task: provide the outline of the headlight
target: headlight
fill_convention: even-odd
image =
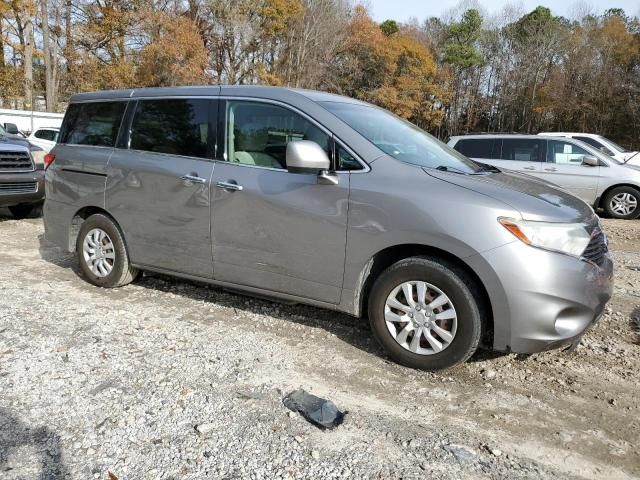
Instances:
[[[590,236],[583,224],[575,223],[557,223],[517,220],[510,218],[499,218],[498,221],[510,232],[520,240],[529,245],[548,250],[559,252],[578,257],[582,255],[590,240]]]

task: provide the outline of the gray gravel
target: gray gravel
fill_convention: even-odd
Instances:
[[[622,249],[616,252],[618,267],[616,297],[606,318],[584,339],[584,345],[571,355],[555,352],[520,359],[513,355],[478,354],[469,362],[439,375],[414,371],[390,363],[372,340],[367,324],[349,317],[309,307],[272,303],[164,277],[145,277],[122,289],[106,290],[93,287],[81,279],[75,259],[45,242],[40,218],[17,222],[0,213],[0,479],[71,478],[75,479],[318,478],[597,478],[628,479],[640,475],[638,382],[640,354],[631,319],[640,316],[640,270],[625,267],[640,266],[639,245],[621,235]],[[343,425],[323,432],[283,405],[282,398],[297,387],[331,400],[347,414]]]

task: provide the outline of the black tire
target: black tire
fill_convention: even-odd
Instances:
[[[368,310],[371,327],[375,337],[393,361],[408,367],[432,371],[443,369],[465,361],[472,356],[478,347],[482,332],[484,310],[478,289],[473,280],[465,271],[454,265],[442,260],[422,257],[412,257],[397,262],[382,273],[375,282],[369,295]],[[413,353],[398,343],[387,328],[385,317],[385,303],[392,290],[406,281],[425,281],[441,290],[451,301],[457,315],[457,329],[451,343],[440,352],[428,354]]]
[[[107,288],[119,287],[130,283],[135,279],[139,272],[136,268],[132,267],[130,263],[126,246],[122,233],[114,221],[104,214],[93,214],[83,222],[78,235],[76,243],[76,251],[78,255],[80,265],[84,274],[88,281],[94,285]],[[107,275],[102,277],[95,274],[89,266],[83,252],[83,245],[88,233],[94,229],[100,229],[106,233],[111,241],[115,255],[111,272]]]
[[[14,218],[19,219],[24,219],[29,217],[36,209],[39,205],[31,204],[22,204],[8,207]]]
[[[604,197],[602,205],[607,215],[612,218],[621,219],[634,219],[640,216],[640,192],[634,188],[625,186],[621,186],[611,189]],[[630,195],[630,198],[635,200],[635,209],[627,214],[622,214],[621,212],[614,209],[615,198],[621,194],[626,194]]]

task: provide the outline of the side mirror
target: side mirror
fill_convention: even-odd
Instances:
[[[594,156],[588,155],[584,155],[582,160],[582,164],[584,165],[591,166],[599,166],[599,160]]]
[[[5,123],[4,125],[7,132],[7,133],[12,134],[20,134],[16,124],[12,123]]]
[[[300,140],[287,143],[286,156],[286,160],[287,170],[292,173],[311,174],[319,174],[330,169],[330,161],[325,151],[315,142],[306,140]]]

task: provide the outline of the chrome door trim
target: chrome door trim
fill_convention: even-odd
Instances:
[[[220,181],[216,183],[216,187],[226,189],[224,190],[237,191],[241,191],[243,190],[243,186],[233,183]]]

